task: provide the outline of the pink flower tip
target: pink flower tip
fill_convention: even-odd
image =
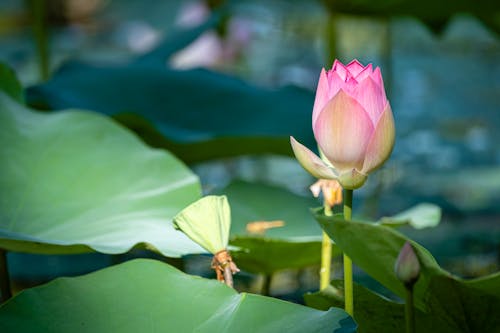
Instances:
[[[420,275],[420,263],[418,258],[411,244],[407,241],[402,248],[399,254],[395,263],[395,273],[398,279],[405,284],[406,287],[412,287],[417,281]]]

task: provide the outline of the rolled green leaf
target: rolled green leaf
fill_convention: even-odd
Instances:
[[[217,196],[211,195],[203,198],[190,205],[174,217],[174,223],[177,228],[181,230],[190,238],[212,254],[216,253],[227,248],[231,221],[230,208],[226,196]]]

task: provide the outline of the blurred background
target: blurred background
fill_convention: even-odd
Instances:
[[[60,0],[40,1],[0,0],[0,61],[8,63],[15,71],[25,88],[43,82],[69,60],[112,66],[125,65],[137,57],[153,50],[164,40],[182,31],[206,22],[214,11],[223,16],[220,22],[164,61],[163,67],[181,70],[202,67],[244,80],[258,86],[273,88],[293,85],[314,93],[321,67],[330,67],[335,57],[347,63],[354,58],[381,67],[396,123],[397,137],[393,155],[384,168],[372,176],[356,197],[355,210],[361,218],[374,219],[400,211],[422,201],[436,203],[443,208],[443,222],[436,228],[424,230],[403,229],[405,233],[428,248],[443,267],[463,277],[474,277],[497,271],[500,265],[500,108],[500,9],[496,1],[459,1],[446,5],[431,1],[302,1],[296,0],[244,1]],[[200,177],[206,192],[225,186],[233,179],[264,182],[284,187],[303,196],[309,196],[308,187],[313,182],[292,157],[265,154],[193,162],[189,165]],[[73,257],[24,255],[10,253],[11,276],[22,285],[62,275],[73,275],[106,266],[116,259],[103,255],[85,255]],[[316,288],[316,268],[300,273],[308,280],[301,285],[306,290]],[[187,261],[187,269],[197,273],[207,258],[192,258]],[[283,275],[282,284],[274,283],[275,293],[287,293],[287,275]],[[364,279],[362,272],[358,272],[358,279]]]

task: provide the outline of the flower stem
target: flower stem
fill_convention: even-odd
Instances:
[[[406,329],[406,333],[415,333],[415,320],[414,316],[413,297],[413,286],[409,286],[407,287],[406,288],[406,298],[405,307]]]
[[[337,52],[337,33],[336,22],[337,16],[333,9],[330,9],[326,26],[327,31],[326,32],[326,44],[327,48],[326,52],[327,58],[327,62],[326,66],[331,66],[332,59],[336,59],[338,55]]]
[[[263,281],[261,289],[261,295],[267,296],[271,296],[270,291],[271,293],[271,286],[273,275],[271,274],[264,274],[263,277]]]
[[[233,273],[231,269],[230,265],[226,265],[224,268],[223,274],[224,278],[224,283],[228,286],[232,288],[233,288]]]
[[[49,77],[49,62],[48,37],[47,14],[46,2],[41,0],[31,0],[30,3],[33,22],[33,31],[35,39],[38,61],[40,76],[41,81],[46,81]]]
[[[329,285],[331,280],[330,276],[331,268],[331,261],[332,245],[330,237],[323,231],[322,246],[321,262],[320,275],[320,290],[326,289]],[[332,212],[330,207],[325,200],[324,207],[324,214],[327,216],[331,216]]]
[[[6,301],[12,297],[12,294],[10,284],[9,274],[8,272],[6,250],[0,248],[0,303],[2,303]]]
[[[343,257],[344,261],[343,263],[344,267],[344,290],[345,306],[345,310],[349,315],[353,316],[353,287],[352,266],[352,262],[350,258],[344,253]],[[344,214],[344,218],[346,221],[350,221],[352,216],[352,206],[353,190],[346,189],[344,195],[344,205],[343,210]]]

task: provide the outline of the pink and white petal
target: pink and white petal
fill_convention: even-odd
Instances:
[[[354,168],[361,169],[364,159],[364,155],[370,138],[371,138],[374,128],[368,115],[361,105],[354,99],[347,94],[344,90],[340,90],[338,94],[332,99],[328,103],[320,114],[316,122],[314,129],[315,138],[321,150],[338,172]]]
[[[323,152],[322,151],[320,147],[318,145],[319,155],[319,156],[325,164],[331,168],[335,169],[334,168],[334,167]]]
[[[313,128],[316,120],[320,112],[327,103],[329,99],[329,85],[327,75],[325,69],[323,68],[320,75],[318,82],[313,110],[312,116],[312,120]]]
[[[344,65],[344,64],[339,61],[336,59],[333,64],[332,69],[331,71],[336,72],[339,77],[344,81],[346,80],[347,75],[348,71]]]
[[[358,81],[349,73],[345,83],[344,82],[342,88],[351,98],[354,91],[358,85]]]
[[[357,59],[353,59],[346,67],[346,69],[350,72],[353,77],[355,77],[365,68]]]
[[[385,91],[384,84],[381,72],[379,67],[378,68],[377,66],[371,75],[372,80],[384,91],[384,95],[385,93]]]
[[[303,168],[316,178],[321,179],[337,179],[337,173],[331,168],[326,165],[321,159],[305,146],[301,144],[292,137],[290,137],[290,140],[293,151],[297,159]]]
[[[393,148],[395,140],[395,126],[392,111],[389,103],[387,103],[386,107],[379,120],[367,148],[365,158],[361,172],[367,174],[380,167],[389,157]]]
[[[329,88],[328,95],[329,99],[333,98],[338,92],[345,84],[345,81],[335,72],[331,71],[326,75],[328,76]]]
[[[357,102],[361,104],[368,114],[371,120],[373,125],[377,124],[378,120],[384,109],[387,102],[384,91],[373,81],[371,77],[367,77],[361,82],[356,86],[350,94]]]
[[[359,74],[355,76],[356,80],[359,82],[363,81],[365,78],[371,75],[372,75],[373,71],[372,65],[371,63],[367,65]]]

